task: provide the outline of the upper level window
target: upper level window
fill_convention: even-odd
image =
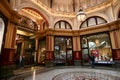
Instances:
[[[80,26],[80,28],[84,28],[93,26],[106,23],[108,22],[104,19],[98,16],[92,16],[94,17],[87,18]]]
[[[65,21],[59,21],[55,23],[54,28],[59,29],[72,29],[71,25],[69,23]]]

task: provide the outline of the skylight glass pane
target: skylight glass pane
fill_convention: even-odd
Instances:
[[[61,28],[64,29],[65,29],[65,22],[62,21],[61,24]]]
[[[83,28],[87,27],[87,25],[86,20],[81,26],[81,28]]]
[[[59,23],[58,22],[55,26],[55,28],[58,28],[59,30],[60,25],[59,27]]]
[[[100,24],[106,23],[107,22],[103,19],[98,17],[97,19],[97,23]]]

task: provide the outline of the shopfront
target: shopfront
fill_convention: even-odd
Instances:
[[[62,65],[73,65],[73,55],[72,42],[72,38],[70,37],[55,37],[54,41],[55,39],[54,44],[54,52],[55,60],[55,64]]]
[[[38,53],[38,63],[44,65],[45,64],[45,60],[46,50],[46,38],[42,38],[44,39],[39,40]]]
[[[110,38],[108,33],[96,33],[98,34],[94,34],[81,36],[81,42],[82,54],[82,58],[84,63],[87,62],[89,62],[89,58],[91,54],[94,54],[95,58],[95,63],[99,63],[103,64],[101,63],[105,64],[109,64],[113,63],[113,60],[112,51]]]

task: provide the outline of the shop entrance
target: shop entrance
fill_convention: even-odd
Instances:
[[[55,37],[55,41],[54,44],[55,42],[54,48],[55,62],[56,65],[73,65],[73,57],[72,44],[72,38],[70,37]]]
[[[112,53],[111,44],[110,40],[109,35],[108,33],[99,33],[101,34],[96,34],[84,36],[81,36],[82,51],[82,54],[83,64],[85,64],[89,63],[91,53],[92,54],[94,54],[95,58],[95,63],[104,64],[109,64],[113,63]]]

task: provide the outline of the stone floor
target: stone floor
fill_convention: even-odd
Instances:
[[[94,68],[92,68],[88,66],[86,67],[87,66],[82,67],[84,66],[67,66],[53,67],[49,68],[37,66],[33,66],[35,67],[23,68],[19,69],[14,71],[14,76],[8,79],[5,80],[58,80],[57,78],[54,78],[60,74],[65,75],[62,73],[71,72],[69,73],[74,72],[79,72],[77,71],[82,72],[95,72],[109,75],[119,77],[120,75],[120,68],[106,67],[102,67],[98,66]],[[59,77],[59,80],[89,80],[91,79],[62,79],[64,78],[60,79]],[[92,79],[95,80],[104,80],[102,79]],[[120,78],[116,78],[115,80],[120,80]],[[106,80],[110,80],[110,79],[103,79]],[[111,80],[114,80],[112,78]]]

